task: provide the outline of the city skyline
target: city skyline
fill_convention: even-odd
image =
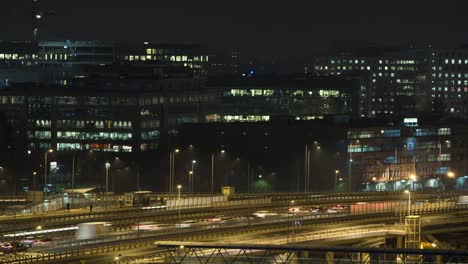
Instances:
[[[251,3],[245,1],[227,2],[221,4],[208,1],[193,3],[189,1],[180,1],[168,3],[158,3],[143,0],[131,2],[125,1],[80,1],[75,4],[71,4],[74,0],[68,1],[44,0],[39,2],[43,11],[54,11],[54,15],[45,18],[41,26],[39,38],[43,40],[69,39],[74,40],[132,40],[136,42],[149,41],[164,43],[203,43],[215,48],[230,48],[241,51],[248,58],[262,59],[277,64],[286,64],[298,71],[316,54],[334,48],[377,46],[408,46],[414,44],[421,46],[430,45],[445,47],[456,47],[468,41],[464,34],[462,10],[466,9],[467,4],[460,1],[436,5],[424,5],[420,2],[391,1],[391,6],[377,4],[370,1],[362,1],[350,3],[343,1],[330,1],[317,3],[297,1],[293,4],[268,3],[264,1]],[[3,4],[0,19],[0,31],[4,40],[29,40],[31,36],[31,1],[11,1]]]

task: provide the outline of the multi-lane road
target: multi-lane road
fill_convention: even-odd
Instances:
[[[141,208],[119,209],[91,213],[79,212],[64,212],[50,216],[44,215],[0,220],[0,227],[5,241],[12,240],[11,235],[16,235],[18,240],[26,237],[29,232],[35,232],[40,224],[42,231],[67,227],[73,230],[49,233],[50,242],[35,245],[26,252],[14,255],[10,254],[3,255],[3,260],[19,258],[34,260],[36,256],[53,256],[64,263],[72,263],[81,259],[87,259],[96,263],[105,263],[100,261],[113,261],[116,256],[120,259],[155,254],[155,249],[152,243],[165,240],[218,241],[232,242],[239,241],[257,243],[283,244],[292,241],[296,243],[324,239],[325,233],[331,241],[344,239],[346,235],[368,237],[371,232],[381,236],[386,232],[401,232],[402,228],[378,225],[370,229],[356,227],[351,233],[345,234],[337,228],[345,222],[346,226],[370,224],[393,224],[399,221],[400,215],[407,214],[406,200],[402,200],[402,194],[382,196],[383,195],[324,196],[296,194],[292,197],[283,194],[275,196],[275,200],[271,203],[232,207],[174,208],[155,207],[145,209]],[[412,213],[436,215],[452,213],[456,208],[456,196],[440,198],[429,194],[423,194],[413,200],[418,203],[413,205]],[[73,235],[77,224],[92,221],[105,221],[111,223],[110,233],[87,240],[76,240]],[[244,200],[255,198],[244,196]],[[69,252],[64,258],[62,252]],[[296,199],[292,205],[291,198]]]

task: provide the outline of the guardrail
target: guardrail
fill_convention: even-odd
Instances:
[[[77,259],[83,256],[87,255],[113,252],[126,249],[145,247],[151,246],[155,240],[161,240],[173,238],[175,234],[168,233],[149,236],[140,236],[140,234],[122,235],[118,236],[116,240],[96,240],[94,241],[107,243],[105,245],[92,243],[92,241],[86,241],[87,243],[76,245],[74,248],[64,249],[60,252],[49,253],[37,256],[26,256],[20,260],[6,260],[2,263],[19,263],[42,262],[53,263],[54,261],[58,261]],[[181,240],[185,240],[184,236],[199,238],[203,236],[205,238],[210,238],[236,234],[261,230],[287,230],[290,226],[285,226],[283,222],[279,223],[261,224],[257,226],[242,226],[242,228],[248,230],[239,230],[238,227],[231,227],[221,228],[215,231],[206,232],[206,230],[199,230],[179,232],[175,235]],[[348,221],[353,219],[356,221],[362,221],[363,215],[356,215],[347,217]],[[364,216],[371,221],[372,216],[373,217],[378,220],[378,217],[382,217],[382,213]],[[334,220],[336,221],[345,220],[338,217]],[[392,216],[392,213],[386,213],[387,216]],[[326,221],[331,219],[322,219]]]
[[[34,228],[38,225],[49,228],[61,226],[65,220],[68,225],[76,224],[85,221],[113,221],[115,225],[120,227],[135,223],[136,218],[140,222],[146,219],[154,221],[170,221],[187,219],[201,217],[213,216],[217,214],[224,214],[239,213],[239,210],[248,213],[249,210],[261,210],[277,208],[287,208],[290,204],[286,201],[282,201],[264,204],[253,204],[248,200],[236,201],[236,206],[232,206],[231,202],[220,203],[215,207],[208,207],[202,206],[198,207],[188,206],[183,206],[167,208],[161,207],[131,208],[127,208],[110,211],[76,214],[68,215],[66,211],[61,215],[49,217],[22,220],[0,222],[0,229],[4,232],[11,232],[11,226],[15,227],[16,231],[21,231],[27,228]],[[407,202],[403,200],[376,202],[372,202],[375,198],[367,198],[368,203],[362,204],[356,209],[356,205],[349,206],[348,209],[351,214],[363,214],[379,212],[393,212],[400,215],[405,215],[407,210]],[[454,201],[440,200],[434,203],[425,203],[421,205],[412,205],[412,214],[426,213],[429,212],[435,213],[442,212],[442,208],[455,206]],[[334,204],[336,205],[336,201],[310,199],[294,201],[296,206],[308,206]],[[348,201],[347,204],[352,203],[355,201]]]

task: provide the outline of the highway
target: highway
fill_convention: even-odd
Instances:
[[[128,214],[134,214],[142,209],[122,210],[119,218],[118,211],[113,212],[115,223],[123,223],[115,225],[111,235],[94,239],[90,241],[76,241],[70,232],[59,235],[50,243],[31,248],[29,252],[15,255],[9,254],[1,259],[5,261],[20,257],[32,259],[43,254],[56,256],[62,252],[70,252],[67,261],[74,261],[72,256],[81,257],[80,254],[85,254],[87,260],[99,261],[110,260],[115,256],[115,248],[119,246],[121,257],[136,257],[154,254],[153,242],[165,240],[220,241],[230,242],[239,241],[249,241],[256,244],[271,243],[283,244],[287,243],[292,239],[290,222],[294,220],[300,222],[300,233],[294,234],[294,242],[313,241],[323,242],[327,233],[326,240],[346,240],[347,235],[352,240],[359,238],[392,235],[401,235],[401,229],[395,228],[394,222],[398,222],[400,212],[406,214],[405,201],[396,201],[391,199],[378,202],[371,198],[375,202],[360,202],[360,207],[351,207],[356,201],[347,201],[347,206],[342,210],[331,209],[327,212],[311,213],[311,206],[330,207],[333,203],[328,200],[322,204],[316,201],[303,201],[297,202],[297,207],[308,208],[306,214],[302,211],[287,212],[288,204],[278,203],[263,206],[228,208],[208,208],[186,209],[175,210],[144,212],[141,217],[133,216],[127,218]],[[438,200],[434,202],[427,201],[423,204],[413,206],[413,213],[436,216],[441,213],[454,211],[455,207],[453,200]],[[135,224],[135,220],[141,221],[147,217],[158,224],[165,226],[154,230],[132,230],[131,226]],[[257,210],[266,208],[274,215],[253,218],[252,214]],[[343,225],[359,226],[346,233],[338,226]],[[365,224],[381,224],[370,228],[361,227]],[[383,226],[382,223],[388,223],[388,226]],[[80,221],[89,221],[87,218]]]

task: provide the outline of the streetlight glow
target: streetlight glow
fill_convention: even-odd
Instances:
[[[105,164],[106,174],[106,194],[108,191],[108,181],[109,169],[111,166],[111,165],[107,160]]]
[[[178,200],[180,200],[181,192],[182,185],[178,184],[180,185],[177,185],[178,195]]]
[[[450,170],[447,174],[448,177],[450,178],[454,178],[455,177],[455,173],[451,171]]]

